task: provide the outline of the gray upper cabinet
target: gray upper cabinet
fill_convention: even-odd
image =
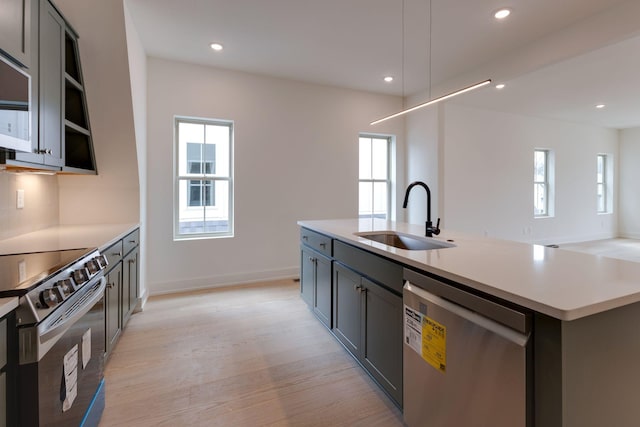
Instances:
[[[0,48],[5,54],[24,67],[29,68],[31,64],[31,41],[32,21],[31,17],[32,7],[32,1],[38,0],[0,0]]]
[[[39,98],[39,121],[40,127],[38,147],[36,153],[43,156],[42,164],[63,167],[63,129],[61,120],[64,102],[62,88],[63,64],[63,45],[65,34],[65,24],[62,17],[48,1],[41,2],[40,17]]]
[[[32,45],[31,64],[38,64],[31,69],[32,83],[32,153],[15,152],[3,155],[0,160],[9,166],[19,168],[43,169],[76,173],[96,174],[96,165],[90,128],[87,105],[78,45],[78,35],[49,0],[34,1],[33,7],[29,9],[33,19],[29,22],[40,23],[29,33],[38,43]],[[9,0],[0,0],[1,5]]]
[[[64,125],[64,170],[69,172],[96,173],[96,165],[93,147],[93,142],[90,127],[86,96],[79,51],[77,34],[67,24],[64,40],[64,113],[63,121]]]

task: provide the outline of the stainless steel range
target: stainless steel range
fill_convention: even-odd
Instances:
[[[0,256],[0,297],[19,296],[19,304],[16,314],[18,342],[17,354],[18,366],[17,372],[18,426],[60,426],[97,425],[104,406],[103,380],[105,339],[104,334],[104,300],[105,280],[103,272],[107,265],[107,259],[96,249],[75,249],[69,250],[7,255]]]

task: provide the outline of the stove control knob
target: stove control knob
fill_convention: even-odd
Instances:
[[[73,287],[71,279],[66,279],[59,281],[57,284],[62,294],[65,298],[72,294],[74,291],[74,287]]]
[[[78,286],[88,281],[89,279],[89,274],[86,268],[80,268],[82,269],[75,270],[73,271],[72,276],[75,282]]]
[[[105,269],[108,265],[108,261],[105,255],[99,255],[98,257],[94,258],[97,262],[101,269]]]
[[[94,275],[96,273],[101,270],[101,268],[97,260],[93,259],[86,262],[85,266],[88,270],[90,275]]]
[[[53,288],[42,290],[39,296],[40,302],[44,308],[50,308],[54,307],[58,304],[59,300],[58,296],[56,292]]]

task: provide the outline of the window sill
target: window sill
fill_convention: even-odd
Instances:
[[[539,216],[534,216],[534,220],[537,219],[547,219],[554,218],[554,216],[552,215],[537,215]]]
[[[232,234],[220,234],[216,235],[205,235],[183,236],[174,236],[173,241],[176,242],[187,241],[198,240],[215,239],[232,238],[235,236]]]

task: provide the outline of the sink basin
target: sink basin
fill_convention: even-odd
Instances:
[[[376,231],[372,232],[365,232],[355,233],[357,236],[401,249],[410,250],[424,250],[443,249],[457,246],[451,243],[437,240],[430,238],[418,236],[392,231]]]

